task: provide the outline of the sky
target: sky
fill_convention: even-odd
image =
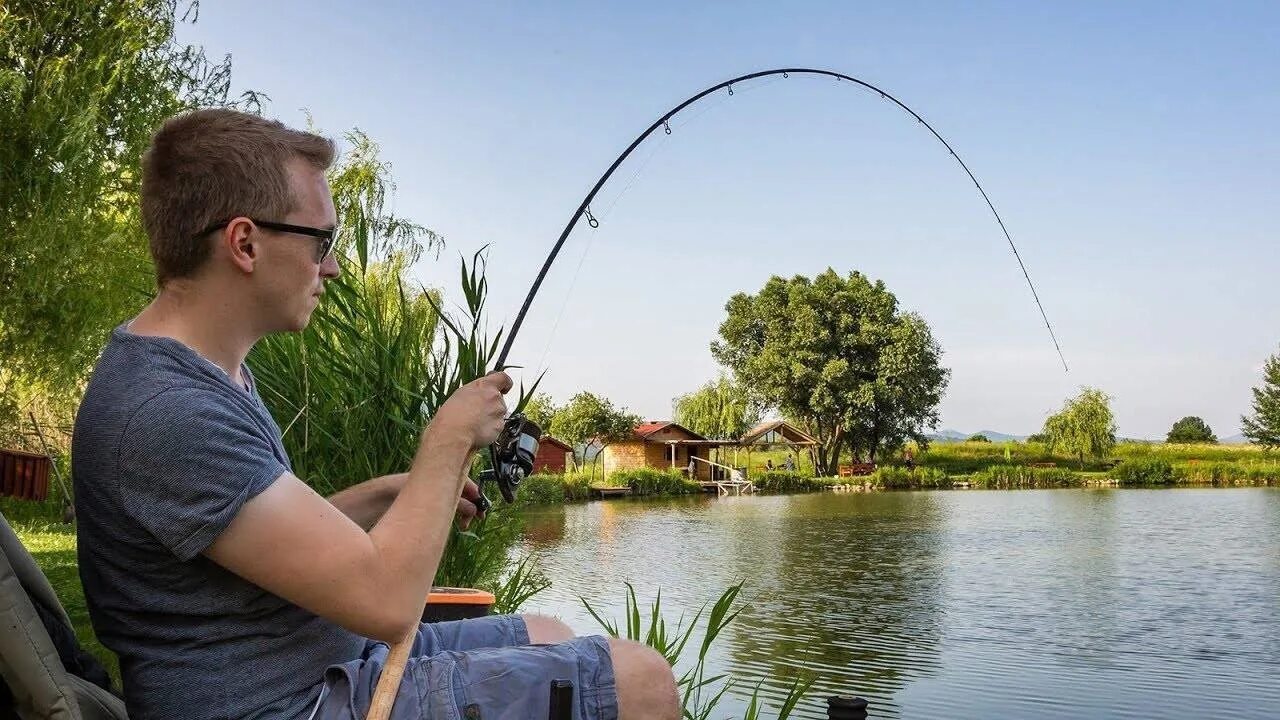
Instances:
[[[552,244],[590,187],[635,136],[670,108],[705,87],[753,71],[786,66],[832,69],[873,83],[898,97],[937,129],[973,170],[1007,223],[1057,333],[1070,370],[1065,372],[1010,249],[982,198],[946,150],[910,117],[873,94],[833,80],[799,77],[748,82],[706,98],[637,150],[592,203],[599,229],[579,223],[534,302],[510,357],[527,380],[545,369],[544,389],[560,402],[581,389],[599,393],[649,419],[670,418],[672,397],[693,390],[720,372],[709,350],[732,294],[758,291],[770,277],[856,271],[885,282],[903,306],[928,320],[952,372],[938,427],[1029,434],[1084,385],[1109,393],[1122,437],[1161,438],[1180,416],[1201,415],[1222,438],[1237,433],[1266,357],[1279,350],[1280,137],[1280,3],[548,3],[450,3],[203,0],[197,23],[180,27],[178,39],[233,58],[233,94],[249,88],[269,95],[264,114],[301,127],[310,113],[317,127],[336,138],[357,127],[377,141],[397,185],[393,210],[444,235],[447,249],[413,268],[414,279],[458,300],[458,260],[487,245],[492,321],[510,323]]]

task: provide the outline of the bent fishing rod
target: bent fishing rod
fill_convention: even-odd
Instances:
[[[508,367],[506,361],[524,319],[545,278],[567,239],[584,215],[593,229],[600,225],[590,211],[590,205],[615,172],[645,140],[661,128],[665,134],[672,134],[671,119],[700,100],[723,89],[732,97],[734,85],[764,77],[800,75],[827,77],[873,92],[910,115],[944,146],[972,182],[994,217],[1015,258],[1031,292],[1065,371],[1068,367],[1056,335],[1027,269],[1006,225],[988,194],[968,166],[945,138],[916,112],[896,97],[875,85],[849,75],[830,70],[792,67],[767,70],[745,74],[713,85],[682,101],[657,119],[635,138],[598,179],[571,216],[545,260],[512,324],[494,368],[500,370]],[[542,430],[518,412],[509,417],[497,440],[490,447],[491,467],[479,475],[478,484],[482,487],[487,480],[496,480],[505,501],[513,502],[516,487],[531,472]],[[414,637],[413,633],[392,648],[377,687],[367,716],[369,720],[385,720],[389,716]],[[476,507],[482,512],[490,508],[491,504],[481,491]]]
[[[584,216],[594,230],[600,223],[590,211],[591,203],[617,170],[644,141],[661,128],[668,135],[672,134],[671,119],[707,96],[725,89],[730,97],[734,94],[734,85],[769,76],[809,75],[832,78],[872,92],[906,112],[942,144],[972,182],[996,221],[1024,277],[1065,371],[1068,367],[1055,332],[1020,253],[994,203],[973,172],[945,138],[919,114],[896,97],[876,85],[848,75],[830,70],[807,68],[780,68],[745,74],[713,85],[682,101],[657,119],[635,138],[598,179],[570,217],[545,260],[513,322],[497,359],[495,369],[509,368],[506,361],[526,315],[544,280],[566,241]],[[491,469],[481,476],[481,484],[490,479],[495,479],[506,502],[513,501],[515,487],[531,470],[541,430],[517,414],[512,416],[499,439],[491,449]],[[482,510],[488,510],[491,504],[481,495]]]

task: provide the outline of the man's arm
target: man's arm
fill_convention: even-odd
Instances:
[[[233,521],[204,552],[210,559],[262,588],[366,637],[397,643],[417,621],[448,537],[450,524],[464,486],[464,470],[474,449],[490,444],[500,431],[507,411],[501,397],[512,385],[509,377],[499,372],[463,387],[442,406],[425,433],[402,489],[385,513],[368,532],[290,473],[282,474],[270,487],[243,505]]]
[[[365,531],[372,528],[395,500],[409,476],[407,472],[377,477],[343,490],[328,497],[328,501]],[[475,502],[479,497],[479,490],[475,483],[467,479],[469,467],[464,467],[464,480],[462,494],[458,501],[456,516],[464,530],[477,514]]]
[[[345,489],[328,497],[328,501],[357,525],[366,531],[372,528],[395,500],[408,477],[408,473],[397,473],[371,479]]]

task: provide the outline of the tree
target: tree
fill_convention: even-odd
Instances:
[[[855,271],[844,277],[829,269],[816,277],[771,278],[757,295],[735,294],[726,305],[727,317],[719,328],[720,340],[712,343],[712,353],[762,404],[796,420],[820,441],[815,453],[818,473],[833,474],[841,449],[848,449],[855,458],[868,457],[873,463],[878,453],[895,449],[910,439],[927,448],[927,432],[938,424],[937,410],[950,373],[939,365],[941,351],[922,317],[899,310],[897,298],[879,281],[874,283]]]
[[[966,442],[991,443],[991,441],[986,435],[979,433],[980,434],[975,434],[969,437]]]
[[[74,407],[85,376],[112,327],[145,305],[154,287],[138,205],[138,160],[160,121],[188,107],[229,105],[230,59],[210,64],[199,47],[177,45],[173,37],[176,23],[195,18],[196,3],[185,5],[179,20],[177,0],[64,0],[57,2],[11,2],[0,5],[0,365],[2,369],[0,411],[52,394],[48,404]],[[248,93],[236,105],[256,108],[258,96]],[[0,426],[12,423],[12,417],[0,417]]]
[[[1253,388],[1253,415],[1242,417],[1243,434],[1254,443],[1259,444],[1269,449],[1280,447],[1280,354],[1270,356],[1264,365],[1264,380],[1262,386]]]
[[[1086,455],[1101,460],[1113,449],[1116,443],[1115,433],[1117,429],[1111,409],[1109,396],[1097,389],[1085,387],[1077,397],[1068,400],[1060,412],[1049,417],[1045,422],[1043,433],[1048,438],[1047,449],[1051,452],[1059,451],[1078,458],[1082,469]]]
[[[1167,435],[1166,442],[1189,444],[1199,443],[1206,444],[1216,444],[1218,441],[1216,436],[1204,420],[1196,416],[1187,416],[1176,422]]]
[[[553,418],[560,411],[549,394],[543,393],[537,393],[531,397],[522,409],[523,414],[540,428],[545,433],[549,433]]]
[[[633,436],[636,427],[641,421],[640,417],[616,407],[607,399],[585,391],[573,396],[567,404],[556,413],[551,422],[551,434],[567,442],[574,447],[583,446],[581,461],[585,462],[588,458],[597,459],[600,452],[610,443],[627,439]],[[593,461],[593,476],[595,468]]]
[[[675,422],[705,437],[722,439],[739,438],[761,421],[763,413],[760,403],[753,399],[745,389],[724,375],[717,380],[708,382],[697,390],[673,399],[673,418]]]

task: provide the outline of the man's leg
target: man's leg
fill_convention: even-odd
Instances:
[[[534,614],[520,615],[526,624],[530,644],[553,644],[572,639],[576,636],[572,629],[558,619]]]
[[[656,651],[644,644],[622,639],[610,638],[609,643],[615,678],[620,720],[678,720],[681,715],[680,702],[672,670],[664,657]]]

